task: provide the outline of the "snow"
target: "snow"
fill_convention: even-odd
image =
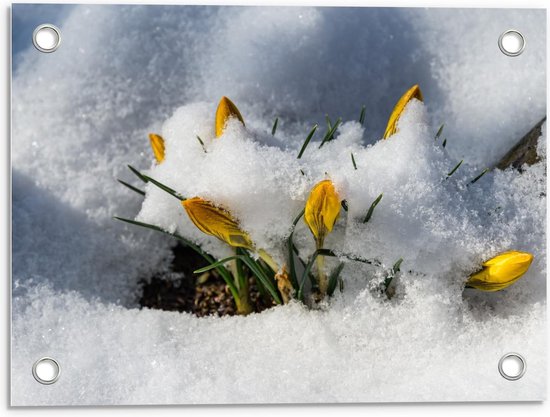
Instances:
[[[63,45],[55,54],[40,54],[32,49],[19,53],[13,84],[13,265],[12,404],[21,405],[394,401],[541,400],[545,392],[546,235],[545,131],[538,144],[543,160],[524,171],[492,171],[468,187],[467,183],[502,155],[545,114],[545,13],[534,10],[258,8],[75,6],[62,21]],[[138,281],[169,267],[171,239],[113,221],[112,216],[134,217],[186,235],[217,256],[226,255],[226,247],[195,229],[177,200],[149,184],[145,201],[116,182],[117,177],[138,185],[125,166],[130,163],[189,197],[201,195],[229,208],[256,243],[282,259],[280,244],[313,185],[328,174],[349,206],[325,244],[343,252],[381,260],[388,268],[401,256],[404,260],[394,299],[387,301],[369,289],[380,278],[374,269],[348,261],[344,270],[345,290],[317,311],[293,303],[246,317],[206,318],[137,308]],[[529,272],[516,285],[494,295],[461,289],[465,279],[484,259],[511,248],[536,254]],[[400,121],[398,133],[386,141],[379,141],[388,115],[400,95],[414,83],[420,83],[426,103],[411,102]],[[333,141],[318,149],[322,128],[299,161],[296,157],[308,130],[326,114],[345,120]],[[213,138],[214,109],[223,94],[231,98],[242,112],[247,128],[233,119],[220,139]],[[521,353],[529,365],[525,377],[511,384],[497,373],[498,359],[509,350]],[[501,55],[495,40],[510,25],[524,32],[529,46],[517,59]],[[41,356],[53,356],[62,366],[62,377],[52,386],[37,385],[29,369]],[[166,161],[155,166],[147,137],[148,132],[160,132],[166,140]],[[304,223],[298,224],[295,241],[305,255],[313,250],[313,241]],[[360,221],[378,194],[385,194],[368,224]],[[362,103],[368,108],[365,128],[356,122]],[[467,24],[473,44],[465,46],[461,31]],[[465,162],[449,179],[445,176],[462,158]],[[281,118],[275,137],[270,132],[274,117]],[[436,144],[434,134],[444,121],[444,134]],[[205,154],[195,135],[205,141]]]

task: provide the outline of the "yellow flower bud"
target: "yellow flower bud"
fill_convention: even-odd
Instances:
[[[227,122],[230,117],[235,117],[243,123],[243,125],[245,124],[243,118],[235,104],[227,97],[223,96],[220,101],[218,107],[216,111],[215,126],[215,134],[217,138],[222,135],[225,128]]]
[[[153,150],[154,155],[158,163],[162,163],[164,161],[165,155],[165,150],[164,139],[159,135],[152,133],[150,134],[149,135],[150,142]]]
[[[386,129],[382,138],[386,139],[392,135],[397,132],[397,123],[407,104],[414,98],[423,101],[423,97],[420,89],[418,85],[414,85],[401,97],[395,106],[392,112],[388,121]]]
[[[316,240],[318,249],[323,246],[325,236],[331,232],[340,212],[340,199],[331,180],[323,180],[314,186],[310,194],[305,207],[304,218]]]
[[[465,285],[484,291],[498,291],[508,287],[514,283],[526,273],[530,266],[534,257],[530,253],[515,251],[510,251],[498,255],[485,262],[481,271],[471,275]]]
[[[212,203],[199,197],[195,197],[181,202],[192,222],[204,233],[214,236],[230,245],[234,247],[241,247],[246,249],[253,250],[253,244],[248,234],[241,229],[238,223],[229,212],[222,208],[216,206]]]

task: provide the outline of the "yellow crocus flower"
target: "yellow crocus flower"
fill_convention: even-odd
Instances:
[[[243,118],[235,104],[227,97],[223,96],[220,101],[216,111],[215,126],[215,134],[217,138],[222,135],[225,128],[227,122],[230,117],[235,117],[243,123],[243,125],[245,124]]]
[[[150,141],[153,152],[156,159],[159,164],[163,162],[165,157],[165,147],[164,140],[161,136],[157,134],[151,133],[149,136]]]
[[[314,186],[309,196],[305,206],[304,219],[310,229],[316,240],[318,249],[322,247],[327,234],[331,232],[340,212],[340,198],[331,180],[323,180]]]
[[[475,288],[482,291],[498,291],[508,287],[514,283],[526,273],[530,266],[534,257],[531,253],[515,251],[508,251],[494,257],[483,263],[483,269],[475,274],[471,275],[465,285]]]
[[[304,219],[313,234],[318,249],[322,249],[326,237],[332,230],[340,212],[340,198],[331,180],[324,180],[316,184],[311,191],[307,200],[304,215]],[[325,273],[325,263],[322,255],[317,255],[317,271],[320,296],[323,298],[327,292],[328,282]]]
[[[191,220],[202,232],[216,237],[233,247],[241,247],[249,250],[253,250],[254,246],[249,235],[240,228],[238,223],[228,211],[222,208],[216,206],[212,203],[199,197],[183,200],[182,204]]]
[[[420,89],[418,85],[414,85],[401,97],[395,106],[392,112],[388,121],[386,129],[382,138],[386,139],[392,135],[397,132],[397,123],[407,104],[414,98],[423,101],[423,97]]]

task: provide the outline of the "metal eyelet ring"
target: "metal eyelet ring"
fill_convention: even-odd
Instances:
[[[519,354],[511,352],[503,356],[500,360],[498,364],[498,370],[502,377],[508,380],[513,381],[519,380],[525,373],[527,368],[525,359]]]
[[[52,358],[48,357],[44,357],[34,362],[32,369],[32,373],[37,382],[45,385],[49,385],[54,383],[58,380],[61,373],[61,368],[58,362]]]
[[[511,29],[506,31],[501,34],[498,40],[498,45],[502,53],[508,56],[512,57],[516,57],[523,53],[526,45],[526,41],[523,35],[519,31],[514,29]]]
[[[32,38],[33,44],[38,51],[45,53],[51,53],[58,49],[61,43],[61,33],[59,29],[55,25],[51,24],[42,24],[35,28]]]

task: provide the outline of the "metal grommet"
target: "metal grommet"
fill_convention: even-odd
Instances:
[[[61,368],[58,362],[52,358],[48,357],[44,357],[34,362],[32,369],[32,373],[37,382],[45,385],[49,385],[54,383],[58,380],[61,373]]]
[[[511,352],[505,355],[501,358],[498,364],[498,370],[502,377],[506,379],[511,381],[515,381],[521,378],[525,374],[526,370],[526,361],[520,354]]]
[[[59,28],[52,24],[42,24],[35,28],[33,32],[32,40],[34,45],[36,49],[44,53],[49,53],[53,52],[58,49],[61,43],[61,34]]]
[[[524,50],[526,45],[526,41],[522,33],[515,29],[511,29],[506,31],[501,34],[498,40],[498,45],[502,53],[508,56],[513,57],[519,56]]]

